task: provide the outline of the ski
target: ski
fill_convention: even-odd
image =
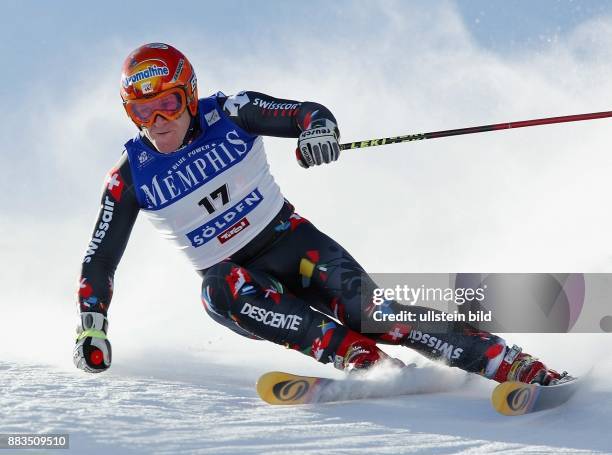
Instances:
[[[496,411],[504,415],[511,416],[521,415],[545,410],[554,408],[561,405],[569,400],[579,387],[581,382],[578,378],[568,377],[557,384],[544,386],[537,384],[528,384],[514,381],[510,381],[499,384],[494,390],[491,397],[492,404]]]
[[[277,371],[267,372],[258,379],[256,389],[260,398],[267,403],[273,405],[300,405],[318,403],[326,403],[429,393],[440,393],[455,388],[438,384],[428,383],[419,368],[405,370],[402,374],[407,381],[405,387],[397,387],[398,382],[392,383],[384,381],[380,382],[349,377],[342,379],[336,379],[314,376],[306,376]],[[492,405],[499,413],[509,416],[521,415],[555,408],[569,400],[582,383],[578,378],[568,377],[557,384],[545,386],[511,381],[499,384],[494,390],[491,397]]]
[[[296,405],[358,400],[373,398],[382,398],[394,396],[442,392],[455,387],[453,385],[436,383],[426,379],[430,373],[424,368],[412,368],[406,367],[395,378],[378,381],[365,379],[357,376],[340,379],[297,375],[285,372],[274,371],[265,373],[258,379],[256,388],[258,394],[262,400],[272,405]]]
[[[329,399],[325,400],[325,395],[329,395],[329,391],[337,381],[333,379],[295,375],[283,372],[273,371],[264,374],[257,380],[257,391],[261,399],[266,402],[273,405],[294,405],[330,401]],[[328,394],[323,392],[328,389]]]

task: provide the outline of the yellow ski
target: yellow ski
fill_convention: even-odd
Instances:
[[[339,381],[332,379],[316,377],[300,376],[282,372],[274,371],[263,374],[257,382],[257,391],[261,399],[272,405],[292,405],[312,403],[320,401],[322,391],[325,386]]]
[[[365,380],[357,376],[353,377],[349,376],[339,379],[305,376],[276,371],[266,373],[261,376],[257,383],[257,391],[262,400],[272,405],[300,405],[314,403],[324,403],[378,398],[387,398],[393,396],[409,395],[427,393],[436,393],[445,391],[447,387],[427,381],[428,372],[411,366],[402,369],[401,374],[406,375],[403,382],[404,386],[400,386],[401,381],[396,377],[390,381],[381,381]]]
[[[553,408],[558,406],[568,401],[578,388],[580,382],[577,378],[568,377],[557,384],[545,386],[537,384],[528,384],[512,381],[501,383],[494,389],[491,399],[494,408],[500,413],[504,415],[511,416],[521,415]]]

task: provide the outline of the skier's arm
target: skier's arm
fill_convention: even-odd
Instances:
[[[336,120],[330,110],[321,104],[307,101],[303,102],[292,100],[275,98],[258,92],[247,91],[228,97],[218,95],[218,103],[236,124],[246,131],[252,134],[268,136],[299,138],[296,156],[300,165],[306,167],[334,161],[338,158],[340,151],[338,141],[340,134]]]
[[[276,98],[262,93],[251,91],[244,91],[232,96],[226,97],[218,94],[218,103],[237,125],[249,133],[257,135],[296,138],[305,130],[309,129],[313,126],[325,125],[327,121],[333,123],[337,131],[337,123],[335,118],[328,108],[316,102],[303,102],[292,100]]]
[[[114,273],[125,249],[139,210],[137,200],[134,192],[131,174],[126,154],[124,154],[115,168],[111,170],[106,178],[102,194],[100,208],[91,239],[87,247],[81,270],[78,297],[80,320],[77,330],[77,344],[74,351],[74,361],[77,367],[91,372],[102,371],[110,366],[111,357],[110,344],[106,338],[107,324],[106,314],[112,297]],[[97,349],[104,355],[99,364],[91,363],[91,353]]]

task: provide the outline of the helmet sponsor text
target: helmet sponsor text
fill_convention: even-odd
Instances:
[[[145,69],[139,71],[131,75],[124,78],[122,82],[124,87],[127,88],[132,85],[138,82],[144,81],[154,77],[165,76],[169,76],[169,70],[167,66],[158,66],[155,64],[151,64]]]

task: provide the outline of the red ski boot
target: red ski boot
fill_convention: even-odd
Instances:
[[[375,341],[365,338],[353,342],[348,348],[344,356],[342,364],[342,368],[345,372],[350,373],[354,371],[365,370],[370,368],[382,361],[387,360],[399,367],[405,367],[404,363],[398,359],[389,356],[377,347]]]
[[[536,358],[526,353],[521,353],[522,349],[515,345],[511,348],[506,348],[505,355],[492,379],[498,382],[513,381],[517,381],[527,383],[535,383],[543,385],[549,385],[563,376],[554,370],[549,369],[540,361]]]

